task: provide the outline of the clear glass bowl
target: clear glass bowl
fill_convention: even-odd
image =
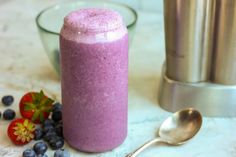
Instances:
[[[107,1],[93,0],[81,0],[79,1],[67,3],[63,3],[47,8],[39,13],[37,17],[36,18],[36,22],[43,45],[52,64],[58,74],[60,73],[59,56],[60,56],[59,47],[59,33],[61,28],[63,24],[63,20],[66,15],[72,11],[77,10],[81,8],[92,8],[90,7],[107,8],[112,9],[118,11],[123,17],[128,29],[129,35],[129,40],[131,44],[131,42],[134,32],[138,16],[137,17],[137,12],[132,8],[126,5],[114,2]]]

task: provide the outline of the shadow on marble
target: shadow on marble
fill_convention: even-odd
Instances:
[[[52,67],[47,66],[47,68],[40,68],[42,69],[37,72],[35,72],[33,77],[36,77],[38,79],[42,79],[46,81],[46,80],[51,81],[49,80],[54,81],[58,81],[56,82],[60,83],[60,77]]]
[[[139,98],[143,98],[147,100],[152,104],[158,105],[157,97],[159,84],[159,76],[155,75],[154,75],[151,73],[148,74],[134,74],[129,76],[129,94],[133,94],[138,95]]]

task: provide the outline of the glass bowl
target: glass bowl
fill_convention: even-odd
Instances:
[[[83,8],[89,8],[93,7],[104,8],[108,8],[114,10],[118,12],[122,15],[128,29],[129,35],[129,42],[131,43],[135,28],[138,16],[137,17],[137,12],[132,8],[124,4],[119,3],[115,2],[106,1],[94,0],[90,1],[86,0],[82,0],[74,2],[57,4],[57,5],[47,8],[40,12],[36,18],[36,22],[39,32],[41,40],[45,49],[50,60],[50,61],[57,72],[59,75],[60,73],[60,67],[59,62],[60,64],[59,37],[59,33],[61,28],[63,24],[64,17],[69,13],[72,11],[77,10]]]

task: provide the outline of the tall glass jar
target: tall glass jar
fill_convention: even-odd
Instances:
[[[61,30],[60,37],[61,65],[61,80],[62,92],[63,114],[63,131],[66,141],[73,147],[80,150],[88,152],[102,152],[110,150],[121,144],[127,136],[127,113],[128,91],[128,35],[126,27],[121,16],[117,12],[106,9],[102,9],[88,8],[75,11],[66,16],[64,20],[64,24]]]

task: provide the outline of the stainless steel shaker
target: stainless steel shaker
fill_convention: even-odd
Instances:
[[[214,44],[214,49],[212,73],[212,81],[216,83],[218,83],[230,85],[236,85],[236,0],[216,0],[216,16]]]
[[[166,63],[163,69],[162,78],[159,90],[159,103],[162,108],[174,112],[183,108],[189,107],[193,107],[201,111],[204,116],[215,116],[226,117],[230,116],[236,117],[236,0],[164,0],[165,31],[166,53]]]
[[[197,82],[204,81],[209,79],[210,71],[211,52],[212,46],[211,40],[212,38],[214,18],[213,19],[214,13],[214,0],[164,0],[165,31],[166,55],[166,67],[167,65],[166,73],[169,78],[179,81],[186,82]]]

